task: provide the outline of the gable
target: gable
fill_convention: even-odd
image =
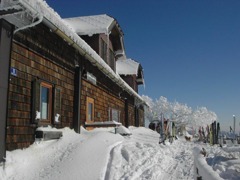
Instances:
[[[68,26],[76,33],[80,36],[87,36],[91,37],[98,34],[103,34],[109,36],[110,41],[113,43],[113,50],[115,51],[122,50],[122,52],[124,48],[123,45],[123,41],[122,39],[123,33],[120,27],[115,19],[105,14],[101,14],[103,15],[98,15],[86,16],[67,18],[63,19],[63,20],[66,24]]]
[[[67,18],[63,19],[63,21],[79,35],[81,36],[83,35],[87,35],[91,36],[95,34],[110,34],[110,33],[114,26],[117,26],[119,30],[118,30],[122,35],[122,30],[121,32],[120,28],[114,18],[111,17],[105,14],[100,15],[86,16]]]

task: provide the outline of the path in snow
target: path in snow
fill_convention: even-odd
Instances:
[[[158,138],[154,132],[146,137],[146,133],[142,132],[146,129],[137,128],[139,129],[132,129],[133,134],[131,138],[126,138],[126,140],[114,147],[111,151],[108,164],[107,169],[105,176],[105,180],[132,179],[130,180],[139,179],[150,179],[154,180],[163,179],[182,179],[186,180],[189,179],[193,179],[193,162],[192,151],[193,143],[187,142],[182,143],[181,139],[174,141],[174,144],[160,145],[158,143]]]

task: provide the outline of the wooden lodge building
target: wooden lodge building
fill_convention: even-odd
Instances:
[[[32,1],[26,0],[0,0],[0,97],[1,101],[0,106],[0,161],[4,161],[6,154],[6,150],[12,150],[20,148],[25,148],[32,144],[35,140],[36,131],[38,127],[49,126],[57,128],[70,127],[80,134],[80,126],[92,128],[98,122],[121,123],[125,126],[144,126],[144,106],[146,104],[138,93],[138,86],[144,83],[142,66],[137,62],[126,58],[123,40],[123,33],[119,25],[115,19],[107,15],[90,16],[64,19],[62,19],[47,5],[45,1],[39,0]]]

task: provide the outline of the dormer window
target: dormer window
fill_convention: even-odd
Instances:
[[[138,91],[138,85],[144,84],[144,80],[143,71],[141,64],[131,59],[120,59],[116,61],[116,72],[121,76],[123,80],[129,84],[137,93]]]
[[[115,71],[116,67],[115,62],[115,56],[113,50],[109,48],[109,47],[105,41],[101,38],[100,41],[100,49],[101,47],[100,52],[101,52],[100,55],[101,57],[111,68],[112,69]]]

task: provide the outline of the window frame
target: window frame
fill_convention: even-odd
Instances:
[[[53,109],[52,110],[53,100],[52,102],[53,94],[53,85],[50,84],[46,82],[41,81],[43,82],[40,82],[40,123],[44,123],[51,124],[52,117],[52,113]],[[48,103],[47,112],[47,118],[45,119],[42,118],[42,87],[47,88],[48,90],[48,98],[47,105]]]
[[[115,108],[109,108],[109,121],[111,121],[120,122],[121,120],[121,111]],[[117,113],[118,120],[117,118],[117,120],[113,120],[113,113]]]

